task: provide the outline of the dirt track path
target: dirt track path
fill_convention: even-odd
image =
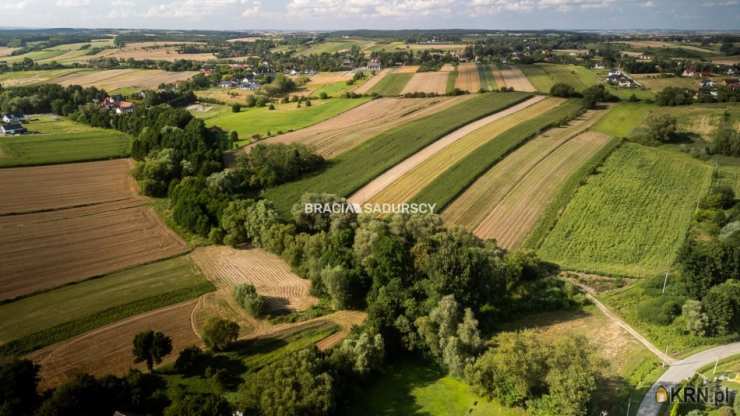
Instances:
[[[401,177],[444,148],[469,134],[474,131],[488,124],[522,110],[545,99],[545,96],[535,96],[523,102],[462,127],[434,142],[379,176],[350,196],[349,201],[358,204],[363,204]]]

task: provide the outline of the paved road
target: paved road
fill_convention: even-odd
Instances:
[[[719,360],[740,354],[740,342],[724,345],[700,352],[682,360],[676,361],[669,368],[657,381],[646,394],[642,401],[638,411],[638,416],[657,416],[661,407],[655,402],[655,393],[658,387],[662,385],[667,388],[672,385],[676,385],[685,380],[691,377],[701,368],[712,364],[718,359]]]
[[[584,290],[588,299],[592,302],[610,319],[623,328],[655,355],[665,364],[669,366],[668,370],[656,381],[644,397],[638,410],[637,416],[658,416],[660,407],[655,400],[655,394],[658,387],[662,385],[667,388],[678,384],[694,375],[698,370],[719,360],[740,354],[740,342],[720,346],[697,353],[682,360],[676,360],[660,350],[620,318],[612,312],[602,303],[592,295],[593,289],[568,278],[567,280]]]

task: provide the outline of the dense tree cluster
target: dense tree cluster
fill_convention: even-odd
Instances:
[[[262,296],[258,294],[254,285],[244,283],[236,286],[234,290],[234,296],[237,303],[253,316],[256,317],[260,317],[266,313],[267,307],[266,299]]]
[[[736,128],[734,126],[729,113],[725,112],[716,131],[709,147],[710,152],[714,154],[718,154],[730,156],[740,157],[740,131]]]
[[[604,85],[600,84],[589,87],[583,90],[581,94],[585,108],[594,108],[598,103],[609,102],[614,102],[619,101],[619,98],[609,92]]]
[[[661,106],[674,106],[689,105],[693,103],[694,99],[695,91],[678,87],[667,87],[656,94],[655,103]]]

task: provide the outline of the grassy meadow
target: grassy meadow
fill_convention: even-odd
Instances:
[[[591,86],[599,83],[599,79],[597,75],[587,68],[581,66],[573,65],[539,64],[533,65],[520,65],[519,67],[538,91],[548,93],[553,85],[557,83],[563,83],[573,86],[577,91],[581,91]]]
[[[0,167],[49,164],[98,160],[126,157],[129,153],[130,137],[124,133],[109,129],[94,128],[65,118],[53,115],[35,115],[30,117],[30,122],[24,124],[30,133],[18,136],[0,136]]]
[[[0,324],[0,352],[25,353],[131,316],[194,298],[215,289],[205,278],[186,255],[133,268],[51,290],[0,305],[0,313],[4,318]]]
[[[697,201],[704,195],[710,185],[712,169],[709,165],[680,152],[651,148],[629,143],[616,150],[576,193],[551,232],[545,239],[538,252],[543,259],[561,264],[562,268],[597,273],[637,277],[648,277],[670,270],[679,249],[685,239]]]
[[[575,117],[582,109],[581,103],[577,100],[570,100],[553,109],[531,119],[513,126],[498,136],[482,145],[463,159],[454,164],[432,182],[417,193],[411,201],[418,202],[437,203],[437,210],[442,210],[459,195],[479,177],[504,157],[541,131],[558,123],[564,119]]]
[[[623,138],[630,137],[635,129],[641,126],[655,106],[647,104],[633,103],[621,103],[611,108],[607,114],[598,122],[593,126],[592,130],[606,134],[613,137],[619,137]]]
[[[377,94],[383,96],[396,96],[400,95],[407,83],[410,81],[414,74],[412,73],[391,73],[387,75],[368,92],[371,94]]]
[[[524,416],[528,413],[522,409],[512,409],[478,396],[472,392],[469,386],[459,379],[445,374],[428,363],[416,361],[404,361],[396,364],[387,369],[384,376],[365,390],[353,403],[353,414],[359,416],[404,416],[413,415],[436,416],[464,415],[477,416],[489,415],[504,416]]]
[[[383,172],[440,138],[462,126],[493,113],[502,110],[526,99],[530,95],[522,93],[491,93],[478,95],[460,104],[451,107],[433,115],[416,120],[402,126],[387,131],[341,155],[322,173],[312,176],[268,190],[265,194],[266,198],[272,200],[283,214],[287,214],[294,203],[298,201],[304,192],[325,192],[348,196]]]
[[[340,99],[312,100],[312,106],[308,107],[303,104],[299,109],[297,103],[275,104],[276,110],[271,110],[267,107],[259,108],[247,108],[238,113],[233,113],[230,106],[209,106],[210,110],[203,112],[193,112],[195,116],[204,119],[208,126],[218,126],[227,131],[236,131],[239,135],[241,144],[249,143],[253,135],[266,136],[280,132],[286,132],[299,129],[321,122],[369,101],[369,97],[353,99]]]

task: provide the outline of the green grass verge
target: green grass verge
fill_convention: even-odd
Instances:
[[[396,96],[400,95],[406,85],[414,75],[413,73],[391,73],[387,75],[368,92],[371,94],[377,94],[383,96]]]
[[[493,75],[492,70],[490,65],[484,64],[480,64],[477,66],[479,74],[481,88],[485,89],[489,91],[493,91],[497,89],[497,84]]]
[[[477,95],[461,103],[441,111],[433,115],[422,118],[385,132],[339,156],[326,170],[318,174],[268,190],[264,194],[265,198],[272,200],[283,215],[288,215],[292,206],[306,192],[332,193],[342,196],[348,196],[355,191],[385,171],[447,134],[469,123],[518,103],[530,96],[524,93],[490,93]]]
[[[627,142],[613,153],[595,175],[588,178],[588,182],[578,190],[552,231],[545,239],[538,252],[543,259],[557,263],[566,269],[623,276],[646,277],[669,271],[686,236],[697,201],[703,196],[710,185],[712,168],[707,164],[680,152],[647,147]]]
[[[571,100],[541,115],[515,126],[479,147],[473,152],[449,168],[431,183],[419,192],[411,201],[415,202],[436,203],[436,211],[441,211],[458,196],[479,177],[514,150],[539,133],[544,130],[574,117],[582,111],[582,105],[579,100]]]
[[[418,361],[404,361],[391,366],[373,384],[354,400],[351,406],[352,414],[360,416],[404,416],[413,415],[436,416],[464,415],[477,416],[489,415],[504,416],[525,416],[526,410],[509,408],[480,397],[473,393],[468,385],[459,379],[446,375],[432,365]]]
[[[612,139],[604,147],[595,154],[575,172],[570,176],[560,189],[555,197],[550,203],[540,217],[535,227],[525,241],[523,246],[530,249],[537,249],[547,235],[557,222],[560,214],[570,201],[575,194],[578,188],[585,183],[587,179],[621,143],[621,140],[616,139]]]
[[[457,70],[456,70],[449,73],[447,81],[446,92],[449,94],[453,92],[454,92],[457,78],[459,74]]]
[[[130,136],[115,130],[94,128],[61,117],[46,115],[32,116],[31,121],[25,124],[30,134],[18,136],[0,137],[0,167],[25,166],[108,159],[125,157],[129,154]]]
[[[624,320],[660,349],[676,357],[684,357],[704,349],[733,342],[739,338],[737,334],[724,337],[704,337],[687,334],[685,330],[686,326],[684,318],[679,315],[672,323],[665,325],[643,321],[638,315],[638,305],[643,302],[653,300],[662,296],[662,287],[664,279],[660,276],[655,278],[642,280],[624,288],[614,290],[601,294],[598,298],[619,315]],[[669,278],[666,296],[676,293],[673,289],[677,277],[673,273]]]
[[[323,93],[326,93],[330,97],[337,97],[346,93],[357,87],[362,84],[360,82],[348,85],[346,81],[342,81],[334,83],[326,84],[322,85],[311,93],[311,96],[318,97]]]
[[[549,75],[541,65],[520,65],[519,67],[528,79],[537,90],[538,92],[549,93],[551,88],[554,84],[554,80]]]
[[[296,103],[280,104],[275,105],[276,109],[270,111],[268,107],[243,109],[238,113],[233,113],[230,106],[215,106],[209,111],[203,113],[194,112],[195,116],[204,119],[208,126],[218,126],[227,131],[236,131],[241,139],[240,144],[248,143],[252,136],[258,134],[262,136],[304,128],[336,116],[355,107],[370,101],[369,97],[353,99],[338,98],[323,100],[313,100],[310,107],[303,105],[299,108]]]
[[[0,305],[0,314],[4,317],[0,325],[0,341],[4,343],[0,349],[0,355],[26,353],[134,315],[195,298],[215,289],[200,273],[187,256],[181,256],[111,274],[44,292]]]

